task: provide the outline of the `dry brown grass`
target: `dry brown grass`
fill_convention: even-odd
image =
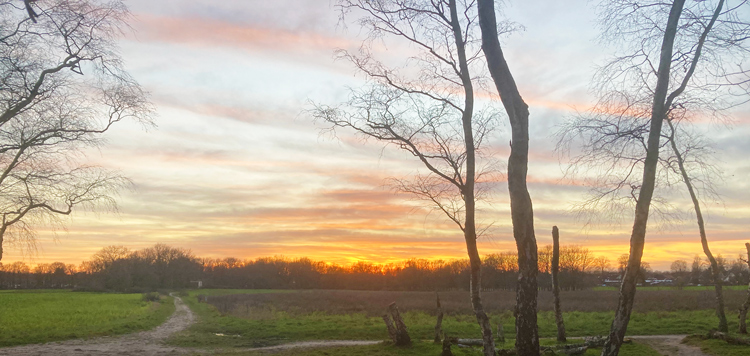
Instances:
[[[291,293],[249,294],[238,294],[210,297],[209,302],[223,313],[235,312],[239,310],[258,312],[265,310],[286,311],[296,313],[323,312],[334,314],[364,313],[371,316],[380,316],[391,302],[396,302],[402,311],[422,311],[433,314],[435,310],[435,292],[354,291],[314,290]],[[634,307],[634,312],[694,310],[714,309],[714,291],[666,290],[646,290],[638,291]],[[600,312],[613,311],[617,305],[618,291],[597,291],[585,290],[561,292],[563,311]],[[440,292],[441,303],[445,312],[451,315],[472,313],[468,292],[464,291]],[[514,310],[515,302],[515,291],[492,291],[483,293],[483,301],[486,311],[494,313]],[[725,301],[728,309],[733,310],[741,305],[746,295],[745,291],[725,290]],[[539,295],[539,311],[549,311],[553,308],[551,292],[541,291]]]

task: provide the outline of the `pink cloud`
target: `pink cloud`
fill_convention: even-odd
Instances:
[[[304,50],[321,50],[329,52],[335,48],[345,48],[355,46],[359,44],[343,38],[323,35],[311,32],[294,31],[274,28],[245,26],[198,17],[182,18],[163,17],[140,13],[137,22],[138,37],[149,40],[210,47],[221,46],[251,50],[297,51]]]

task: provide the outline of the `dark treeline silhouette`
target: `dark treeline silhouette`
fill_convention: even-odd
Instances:
[[[305,258],[265,257],[252,260],[243,260],[231,257],[218,259],[197,257],[188,250],[159,244],[135,252],[121,246],[107,246],[78,266],[58,262],[31,267],[20,261],[0,266],[0,289],[57,288],[104,291],[141,292],[162,289],[196,288],[199,284],[205,288],[392,290],[401,291],[467,290],[470,279],[468,259],[442,260],[411,259],[399,263],[377,264],[360,261],[347,266],[326,263]],[[610,265],[609,259],[594,256],[588,249],[578,246],[563,246],[560,250],[560,287],[564,290],[578,290],[618,280],[623,270]],[[510,252],[485,255],[482,260],[482,287],[487,290],[514,290],[517,276],[517,254]],[[691,270],[684,261],[675,261],[672,271],[662,272],[644,268],[643,283],[666,283],[679,286],[686,285],[710,284],[710,272],[705,261],[696,256]],[[732,261],[719,257],[729,284],[747,284],[750,277],[747,265],[740,260]],[[551,245],[539,249],[539,289],[551,290]]]
[[[199,261],[189,250],[158,244],[153,247],[135,251],[119,246],[106,247],[78,266],[57,262],[50,264],[40,264],[32,269],[22,261],[0,266],[0,288],[7,289],[46,288],[71,288],[84,290],[107,291],[134,292],[150,291],[160,289],[189,288],[192,280],[201,278],[203,270]]]

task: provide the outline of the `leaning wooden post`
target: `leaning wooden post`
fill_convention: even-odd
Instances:
[[[442,321],[444,316],[440,300],[439,295],[436,291],[437,307],[437,322],[435,328],[435,332],[434,343],[438,344],[441,343],[442,335]]]
[[[389,310],[393,319],[395,325],[396,331],[396,336],[395,345],[400,346],[411,346],[411,340],[407,330],[407,328],[399,312],[395,302],[389,305]]]
[[[746,318],[748,311],[750,308],[750,283],[748,286],[747,298],[745,302],[740,310],[739,317],[739,333],[743,334],[747,334]],[[750,242],[745,244],[747,251],[747,263],[750,268]]]
[[[566,334],[560,303],[560,290],[558,277],[559,269],[559,231],[557,226],[553,226],[552,232],[553,238],[553,254],[551,264],[551,272],[554,302],[554,309],[557,328],[557,342],[566,342]]]

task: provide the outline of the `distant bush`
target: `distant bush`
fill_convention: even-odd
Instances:
[[[188,297],[189,295],[189,293],[187,291],[183,290],[176,292],[177,296],[182,297]]]
[[[142,294],[142,301],[153,302],[159,301],[160,299],[160,294],[156,292],[152,292],[150,293],[146,293]]]

